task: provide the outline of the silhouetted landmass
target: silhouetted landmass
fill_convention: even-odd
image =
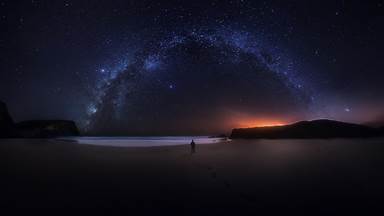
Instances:
[[[0,101],[0,138],[5,138],[14,136],[14,123],[8,111],[6,104]]]
[[[17,131],[19,137],[31,138],[45,138],[63,136],[78,136],[79,134],[78,130],[75,123],[76,122],[64,120],[33,120],[31,121],[24,121],[16,124]]]
[[[78,136],[79,132],[75,122],[71,121],[63,120],[38,120],[26,121],[15,123],[14,122],[8,111],[6,104],[0,101],[0,138],[46,138],[62,136]]]
[[[382,127],[379,128],[381,134],[384,134],[384,126]]]
[[[232,129],[231,139],[242,138],[248,139],[259,138],[278,139],[283,138],[303,138],[307,139],[316,138],[349,138],[370,137],[383,136],[384,134],[383,129],[369,127],[367,126],[355,124],[336,121],[324,119],[308,121],[301,121],[293,124],[281,126],[262,127],[248,128],[244,128]]]

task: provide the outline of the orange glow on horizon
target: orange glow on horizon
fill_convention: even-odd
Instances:
[[[241,127],[245,128],[260,127],[261,127],[280,126],[288,124],[288,122],[280,120],[262,119],[253,119],[249,120],[243,120],[238,123],[238,126]]]
[[[227,121],[226,127],[231,128],[242,128],[263,127],[280,126],[290,124],[296,121],[297,119],[292,116],[283,115],[281,114],[277,115],[277,114],[274,115],[262,113],[256,114],[252,114],[234,111],[226,111],[224,113],[226,117],[226,123]]]

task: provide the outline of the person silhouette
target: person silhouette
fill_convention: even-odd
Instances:
[[[193,139],[190,144],[191,146],[191,154],[195,153],[195,149],[196,145]]]

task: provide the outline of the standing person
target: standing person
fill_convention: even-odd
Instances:
[[[195,149],[196,145],[193,139],[191,143],[190,142],[191,148],[191,154],[195,153]]]

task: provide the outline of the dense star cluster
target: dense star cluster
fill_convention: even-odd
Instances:
[[[347,1],[308,2],[304,1],[252,1],[242,0],[220,1],[152,1],[148,0],[136,1],[45,1],[41,0],[15,1],[0,0],[0,24],[4,32],[0,35],[1,59],[0,100],[6,101],[17,120],[34,119],[74,119],[85,132],[92,134],[208,134],[225,132],[234,127],[243,127],[267,124],[286,123],[303,119],[326,118],[362,123],[384,122],[382,72],[384,64],[381,60],[384,47],[384,9],[382,0],[376,0],[367,2]]]

